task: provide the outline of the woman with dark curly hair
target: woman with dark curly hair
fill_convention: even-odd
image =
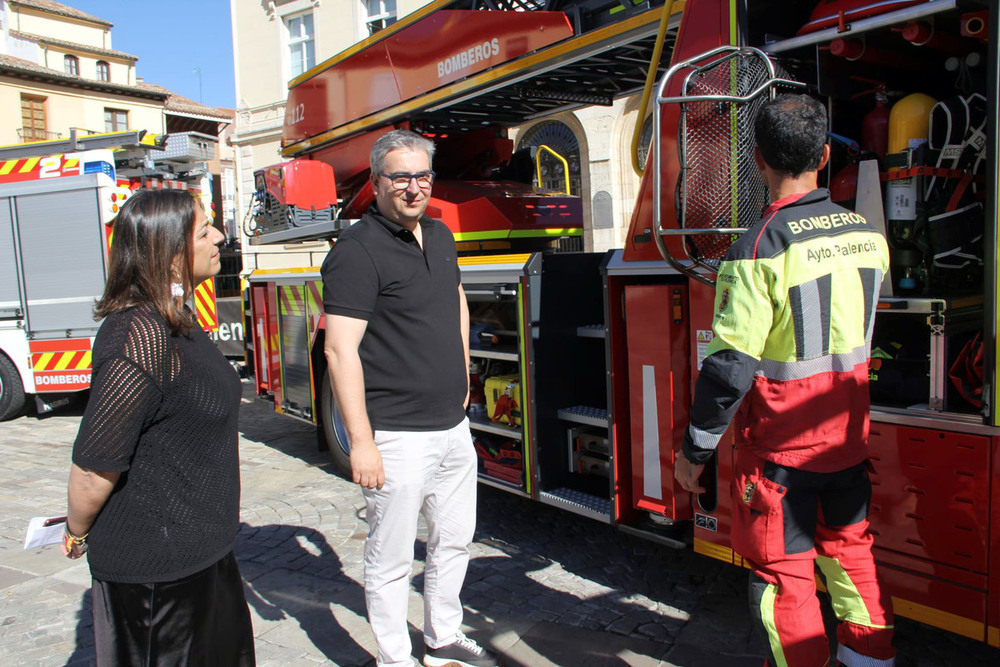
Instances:
[[[219,244],[223,239],[189,193],[176,190],[137,191],[126,201],[115,221],[108,280],[94,316],[105,319],[94,342],[91,393],[73,451],[68,490],[68,515],[63,552],[74,560],[87,552],[91,573],[96,652],[98,665],[251,665],[255,662],[251,621],[233,548],[239,522],[239,472],[237,418],[241,394],[239,378],[184,305],[196,285],[220,271]]]

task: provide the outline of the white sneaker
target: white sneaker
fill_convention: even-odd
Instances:
[[[460,632],[455,642],[436,649],[427,646],[423,662],[424,667],[498,667],[500,664],[497,656]]]

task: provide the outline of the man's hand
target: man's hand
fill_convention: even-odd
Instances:
[[[380,489],[384,486],[385,480],[382,458],[374,442],[370,441],[356,443],[352,440],[350,455],[353,481],[366,489]]]
[[[698,484],[698,480],[704,468],[704,465],[695,464],[690,462],[682,453],[679,453],[675,460],[674,471],[674,477],[684,489],[693,493],[704,493],[705,489]]]

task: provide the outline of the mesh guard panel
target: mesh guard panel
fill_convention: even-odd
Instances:
[[[743,103],[715,100],[682,101],[681,108],[678,149],[682,173],[676,190],[680,228],[692,230],[702,229],[749,228],[758,223],[762,212],[768,201],[767,189],[753,159],[754,139],[753,122],[760,107],[769,99],[769,95],[760,95]],[[684,96],[715,95],[737,97],[747,95],[773,78],[766,60],[754,53],[736,53],[696,71],[685,81]],[[685,236],[685,250],[692,261],[714,272],[738,234],[696,234]]]

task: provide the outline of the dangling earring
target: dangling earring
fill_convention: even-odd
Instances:
[[[179,282],[171,282],[171,295],[174,297],[178,297],[183,298],[184,294],[183,284]]]

